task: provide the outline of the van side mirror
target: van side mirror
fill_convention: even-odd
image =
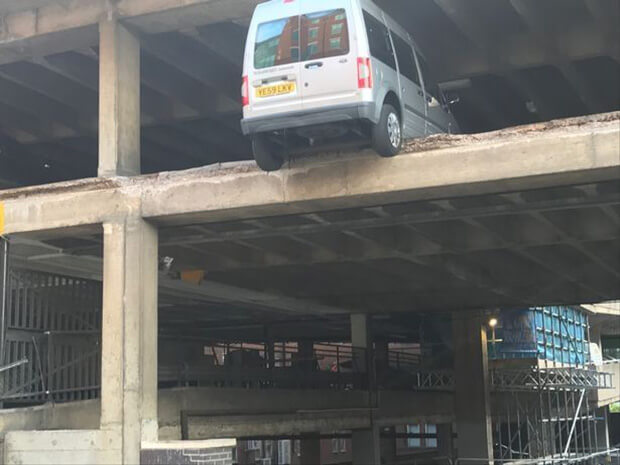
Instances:
[[[436,108],[442,105],[440,103],[435,97],[432,96],[429,96],[428,99],[428,104],[429,108]]]
[[[447,93],[445,96],[447,105],[453,105],[460,102],[460,97],[458,94],[454,93],[450,92],[452,93]]]

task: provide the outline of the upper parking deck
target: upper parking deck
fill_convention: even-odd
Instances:
[[[0,3],[0,128],[0,146],[5,156],[0,157],[0,186],[11,187],[96,176],[97,156],[100,43],[98,25],[103,18],[116,17],[139,38],[141,50],[141,135],[142,173],[149,173],[196,167],[219,162],[251,159],[250,143],[241,136],[239,121],[241,117],[240,94],[242,56],[249,19],[258,0],[124,0],[109,2],[102,0],[32,0],[15,2],[6,0]],[[603,0],[580,0],[549,2],[475,0],[466,7],[458,0],[377,1],[412,34],[440,82],[457,91],[462,100],[452,108],[465,132],[477,132],[564,117],[612,111],[620,108],[617,84],[620,67],[616,29],[620,19],[617,3]]]

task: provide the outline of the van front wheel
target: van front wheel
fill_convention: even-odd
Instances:
[[[402,145],[402,125],[399,114],[393,106],[389,104],[384,104],[382,109],[380,118],[377,124],[373,126],[372,133],[372,145],[375,151],[382,157],[392,157],[400,152]]]
[[[283,166],[283,157],[278,154],[274,146],[264,134],[256,134],[252,139],[252,148],[254,157],[259,167],[264,171],[277,171]]]

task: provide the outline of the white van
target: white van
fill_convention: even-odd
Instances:
[[[241,123],[244,134],[251,135],[255,159],[261,168],[268,171],[278,170],[289,153],[305,147],[310,148],[330,144],[335,146],[370,140],[375,150],[382,156],[393,156],[400,151],[404,138],[417,137],[440,132],[458,132],[458,127],[438,86],[434,83],[425,61],[409,34],[370,0],[271,0],[256,7],[249,29],[244,60],[242,95],[244,116]]]

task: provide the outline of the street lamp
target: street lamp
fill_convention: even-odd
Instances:
[[[497,356],[496,347],[496,334],[495,330],[498,323],[498,322],[497,318],[493,317],[489,319],[488,324],[492,331],[492,340],[491,338],[493,356],[495,357]]]

